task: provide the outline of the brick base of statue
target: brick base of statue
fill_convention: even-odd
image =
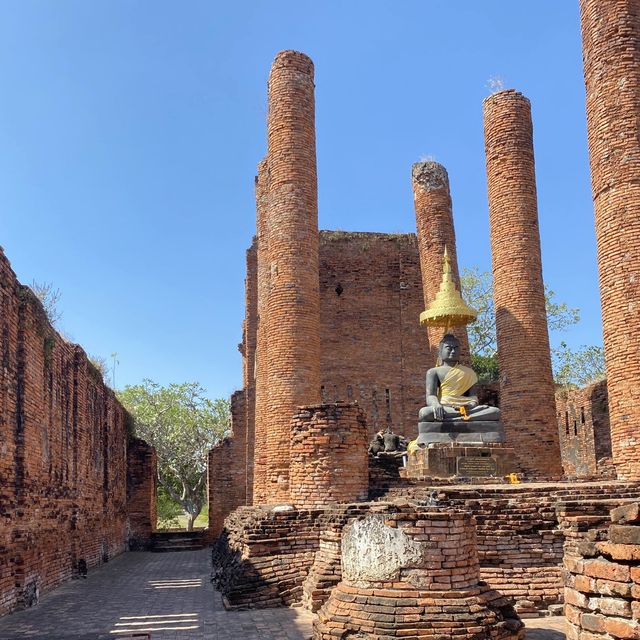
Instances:
[[[381,506],[380,509],[354,521],[345,528],[342,539],[342,579],[318,613],[318,618],[314,623],[313,640],[332,640],[349,637],[376,640],[399,638],[451,637],[478,640],[485,638],[516,640],[524,635],[523,624],[506,598],[479,581],[479,572],[475,519],[468,512],[412,506]]]
[[[412,479],[445,478],[463,478],[479,482],[502,482],[510,474],[518,471],[515,462],[514,449],[503,445],[467,446],[460,444],[454,444],[434,443],[427,447],[420,448],[408,454],[406,468],[400,471],[402,476]]]

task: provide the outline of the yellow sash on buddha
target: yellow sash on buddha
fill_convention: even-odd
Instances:
[[[441,384],[439,393],[441,405],[458,408],[470,402],[478,402],[477,396],[464,396],[463,394],[471,388],[478,380],[477,376],[471,368],[458,364],[449,370]]]

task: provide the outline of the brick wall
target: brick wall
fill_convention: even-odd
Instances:
[[[246,467],[246,495],[245,504],[251,504],[253,499],[253,477],[255,434],[256,369],[257,311],[257,255],[256,238],[247,252],[246,257],[245,297],[245,318],[243,324],[243,340],[240,346],[243,358],[243,389],[245,393]]]
[[[419,162],[412,166],[412,180],[418,242],[419,246],[425,310],[432,303],[439,288],[442,279],[444,250],[447,249],[451,264],[453,280],[460,291],[460,285],[454,225],[448,175],[446,169],[437,162]],[[438,345],[444,334],[444,329],[430,326],[427,330],[431,353],[430,367],[436,364]],[[456,327],[451,330],[461,342],[461,360],[468,365],[470,359],[466,327]]]
[[[129,523],[128,546],[133,550],[150,548],[152,541],[152,535],[156,528],[157,522],[157,458],[155,449],[139,438],[132,438],[127,449],[127,508]]]
[[[584,72],[586,88],[587,123],[602,310],[604,345],[607,366],[613,458],[619,477],[640,479],[640,440],[637,436],[636,408],[640,403],[640,265],[640,143],[638,113],[640,106],[640,3],[636,0],[581,0]]]
[[[576,552],[567,554],[564,559],[565,613],[567,620],[567,640],[601,640],[640,638],[640,521],[639,506],[637,502],[612,510],[611,515],[612,523],[609,530],[593,530],[579,546]]]
[[[247,448],[246,395],[245,391],[235,391],[231,397],[231,434],[211,449],[208,456],[208,497],[209,523],[207,531],[207,540],[213,540],[221,533],[225,518],[236,508],[246,504],[247,461],[246,456]]]
[[[35,603],[39,594],[72,577],[83,559],[90,568],[125,550],[127,534],[127,414],[80,347],[66,342],[51,327],[41,305],[29,289],[18,282],[4,254],[0,252],[0,307],[2,367],[0,390],[0,502],[0,613]]]
[[[369,486],[367,445],[368,437],[364,413],[357,403],[336,402],[332,404],[325,404],[300,407],[291,421],[290,464],[290,497],[293,504],[299,507],[312,508],[338,502],[353,502],[367,499]]]
[[[268,186],[269,174],[267,160],[263,159],[258,166],[258,172],[255,178],[256,202],[256,237],[257,241],[256,262],[257,271],[256,276],[256,348],[254,353],[255,363],[255,401],[253,435],[254,433],[252,474],[253,484],[251,491],[252,503],[264,499],[266,477],[268,418],[268,385],[267,378],[268,342],[267,323],[268,319],[267,306],[270,287],[270,264],[268,256]],[[246,322],[247,329],[251,329],[251,323]],[[249,312],[246,308],[245,313],[247,318]]]
[[[607,390],[607,382],[603,380],[581,389],[559,389],[556,393],[556,412],[564,475],[576,477],[615,477],[615,472],[611,460],[611,438],[609,420]]]
[[[320,235],[320,297],[322,402],[357,401],[365,411],[370,435],[392,423],[395,432],[413,437],[417,432],[417,413],[425,401],[425,376],[430,360],[426,331],[419,326],[418,317],[423,308],[422,283],[416,236],[412,234],[354,233],[322,231]]]
[[[509,446],[513,446],[521,468],[534,477],[561,477],[562,471],[554,408],[554,388],[552,375],[541,261],[530,103],[526,97],[512,89],[495,93],[484,101],[485,141],[497,340],[501,382],[501,415]]]

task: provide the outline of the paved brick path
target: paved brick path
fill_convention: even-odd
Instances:
[[[209,550],[191,552],[167,553],[130,552],[119,556],[98,570],[90,572],[87,580],[74,580],[43,596],[36,607],[0,618],[0,640],[32,639],[43,640],[57,640],[61,639],[86,640],[129,638],[132,632],[150,632],[152,640],[304,640],[310,636],[312,615],[300,609],[279,609],[239,612],[227,612],[223,609],[220,596],[213,588],[209,580]]]
[[[86,580],[74,580],[43,596],[36,607],[0,618],[0,640],[53,640],[70,639],[74,640],[131,639],[134,632],[148,632],[154,640],[305,640],[310,637],[312,614],[300,609],[277,609],[235,612],[228,612],[223,609],[220,596],[213,588],[209,580],[209,550],[191,552],[169,553],[148,553],[132,552],[121,555],[99,569],[91,572]],[[563,618],[544,618],[526,621],[528,629],[527,640],[563,640]]]

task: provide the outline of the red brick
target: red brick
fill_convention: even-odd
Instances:
[[[554,405],[555,392],[552,374],[541,260],[530,103],[526,97],[512,89],[495,93],[484,100],[484,119],[486,159],[498,354],[501,378],[501,415],[509,445],[515,447],[519,465],[532,477],[561,477],[562,469]]]

